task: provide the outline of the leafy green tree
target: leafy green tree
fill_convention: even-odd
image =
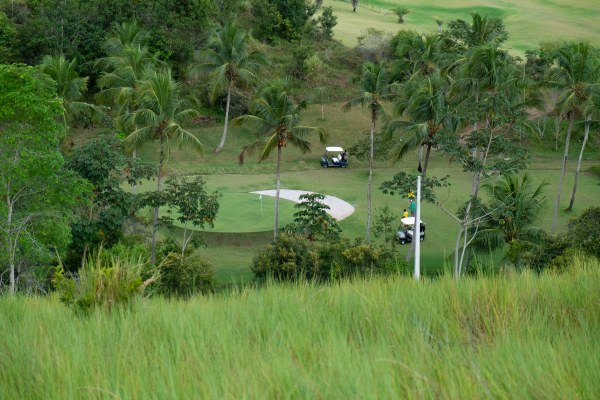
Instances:
[[[266,59],[262,53],[255,50],[250,52],[250,47],[252,39],[251,35],[243,29],[239,28],[235,23],[228,23],[211,34],[208,44],[208,48],[200,53],[201,62],[197,69],[210,72],[213,81],[211,97],[213,101],[223,91],[227,92],[225,112],[225,121],[223,133],[221,140],[214,152],[220,152],[224,146],[228,130],[231,93],[237,86],[243,86],[257,81],[257,73],[266,63]]]
[[[202,152],[201,142],[191,133],[184,128],[198,112],[192,108],[185,108],[189,105],[180,94],[180,85],[173,80],[169,69],[157,70],[146,70],[143,81],[140,83],[136,101],[137,109],[123,117],[123,122],[138,127],[135,131],[125,138],[125,143],[130,149],[137,148],[149,142],[159,141],[159,156],[157,176],[157,192],[161,192],[161,185],[172,142],[175,141],[180,147],[185,145],[197,151]],[[156,236],[158,225],[159,206],[155,205],[154,210],[152,237],[152,250],[151,261],[154,265],[156,258]]]
[[[125,224],[143,204],[138,200],[138,196],[123,190],[121,184],[126,180],[130,182],[142,179],[149,179],[155,172],[155,165],[143,163],[138,160],[127,159],[124,155],[123,142],[112,135],[108,134],[97,137],[74,149],[67,159],[66,167],[76,172],[93,185],[91,201],[80,208],[77,214],[77,219],[70,224],[74,241],[70,244],[67,256],[64,261],[65,268],[76,271],[84,263],[90,253],[101,247],[107,251],[123,237],[123,229]]]
[[[62,111],[62,102],[56,95],[56,86],[50,78],[31,67],[0,65],[0,149],[0,199],[0,240],[1,264],[9,270],[10,291],[14,293],[18,272],[33,262],[51,260],[56,251],[63,251],[71,239],[69,223],[74,218],[73,209],[86,198],[89,188],[85,182],[63,167],[64,161],[58,147],[60,138],[64,135],[62,126],[56,122]]]
[[[219,209],[219,204],[218,200],[221,195],[216,191],[211,194],[206,193],[206,185],[202,177],[199,176],[192,180],[171,178],[166,182],[167,184],[161,195],[165,204],[169,206],[166,213],[176,215],[176,219],[183,225],[183,231],[181,251],[181,256],[184,257],[186,250],[188,244],[192,238],[194,231],[189,231],[188,227],[190,224],[194,227],[203,229],[207,225],[214,228],[214,221]]]
[[[16,29],[13,22],[10,20],[4,12],[0,11],[0,63],[6,63],[15,62],[18,54],[18,50],[15,45],[16,41]]]
[[[293,207],[299,210],[294,213],[293,223],[285,227],[284,230],[296,233],[307,237],[310,241],[321,240],[338,240],[341,229],[334,218],[326,212],[331,208],[322,202],[326,197],[319,193],[309,193],[300,195],[300,202]]]
[[[289,89],[286,83],[282,81],[273,81],[260,90],[258,95],[252,103],[249,114],[241,116],[235,119],[236,124],[241,124],[249,122],[256,124],[257,128],[256,134],[257,140],[251,144],[244,147],[240,155],[240,162],[243,163],[245,153],[261,149],[259,162],[266,160],[274,149],[277,149],[274,237],[276,240],[279,227],[279,217],[280,171],[283,148],[290,144],[305,153],[310,151],[310,143],[307,139],[308,134],[317,133],[321,142],[325,142],[326,134],[322,128],[301,125],[301,116],[306,106],[306,101],[297,104],[289,93]]]
[[[296,40],[301,38],[306,31],[315,12],[318,7],[307,0],[289,0],[285,1],[273,0],[252,0],[252,13],[255,18],[255,26],[257,37],[272,40],[280,38],[287,40]]]
[[[382,64],[375,64],[367,62],[363,65],[362,74],[359,85],[362,94],[346,103],[343,108],[345,112],[359,105],[363,107],[367,107],[369,111],[371,123],[369,141],[370,141],[369,170],[367,193],[367,221],[365,239],[368,242],[370,238],[371,222],[371,200],[374,151],[374,139],[376,128],[376,123],[380,116],[387,122],[389,118],[387,113],[383,105],[384,102],[390,100],[394,94],[392,90],[393,86],[389,83],[389,75]]]
[[[320,16],[316,19],[317,29],[320,38],[327,40],[331,40],[333,37],[333,29],[337,24],[337,17],[338,16],[334,15],[332,7],[328,6],[323,8]]]

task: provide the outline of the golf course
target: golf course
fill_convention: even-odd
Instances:
[[[0,399],[599,399],[600,391],[600,0],[439,0],[399,2],[395,0],[147,0],[0,0]]]

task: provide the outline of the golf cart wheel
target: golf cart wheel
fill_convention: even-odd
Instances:
[[[424,240],[423,236],[422,238],[421,236],[420,241],[423,242]]]
[[[326,164],[321,164],[322,168],[326,168],[329,166]]]
[[[403,245],[407,242],[403,239],[401,241],[400,239],[400,244]]]
[[[346,168],[347,166],[347,164],[342,164],[341,166],[342,168]]]

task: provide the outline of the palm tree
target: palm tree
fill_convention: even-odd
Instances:
[[[65,110],[63,117],[63,123],[66,133],[74,117],[98,109],[88,103],[80,101],[87,90],[88,77],[79,77],[76,68],[76,58],[69,61],[65,59],[64,55],[57,56],[45,56],[40,65],[43,72],[51,77],[57,84],[57,96],[62,99]]]
[[[586,121],[589,117],[583,115],[585,107],[589,102],[594,91],[598,89],[598,78],[600,71],[600,67],[593,49],[586,43],[570,43],[557,50],[555,57],[556,67],[550,70],[547,82],[549,86],[556,87],[561,91],[556,104],[561,113],[568,115],[569,122],[565,139],[565,147],[561,171],[551,228],[551,233],[555,230],[563,183],[566,170],[571,133],[575,120],[583,116]],[[572,210],[577,184],[575,180],[572,198],[568,211]]]
[[[282,81],[274,81],[260,90],[258,95],[251,104],[250,113],[239,117],[234,120],[236,124],[242,124],[250,121],[257,125],[257,140],[253,143],[244,147],[240,155],[240,163],[243,163],[245,153],[260,149],[259,162],[266,160],[274,149],[277,149],[274,237],[276,240],[279,227],[280,168],[283,148],[290,144],[306,153],[310,151],[310,142],[306,139],[310,133],[318,133],[320,142],[325,143],[326,133],[320,128],[300,125],[302,113],[306,107],[306,102],[295,103],[288,91],[287,83]]]
[[[376,128],[376,122],[381,115],[384,119],[384,123],[388,121],[388,116],[382,104],[393,97],[393,89],[397,86],[389,84],[389,76],[383,65],[366,62],[363,66],[362,76],[360,82],[360,87],[362,95],[347,102],[343,108],[345,112],[354,107],[359,105],[368,107],[371,119],[370,136],[369,176],[368,178],[367,201],[367,224],[365,237],[366,241],[370,241],[371,215],[371,203],[372,181],[374,146],[374,136]]]
[[[434,136],[451,127],[451,120],[452,112],[447,100],[447,94],[449,86],[449,81],[438,73],[428,76],[416,76],[404,85],[401,91],[403,95],[396,101],[394,111],[397,118],[389,122],[387,129],[390,133],[404,128],[410,135],[402,141],[396,156],[396,161],[400,159],[409,151],[415,148],[419,147],[419,163],[418,168],[422,176],[426,176],[431,149],[434,145]],[[424,146],[426,150],[425,157],[422,161],[421,152]]]
[[[105,41],[104,47],[107,52],[107,56],[99,60],[99,64],[104,70],[98,81],[98,85],[101,90],[98,95],[99,99],[117,108],[117,117],[128,114],[134,107],[135,91],[141,80],[145,70],[161,64],[156,55],[152,55],[143,43],[149,34],[135,23],[124,23],[115,26]],[[134,127],[128,127],[124,132],[131,133]]]
[[[493,183],[487,183],[481,186],[489,195],[491,200],[485,211],[489,216],[484,220],[486,221],[478,231],[474,243],[477,249],[488,250],[500,247],[504,244],[511,244],[516,241],[526,241],[537,236],[540,229],[534,226],[543,208],[546,197],[543,194],[543,188],[549,184],[544,182],[534,187],[528,174],[524,174],[520,179],[518,175],[505,174],[500,181]]]
[[[180,87],[172,78],[170,69],[147,69],[136,93],[136,101],[137,109],[121,118],[126,125],[138,128],[125,138],[125,144],[129,149],[138,148],[147,142],[159,141],[159,158],[157,178],[157,192],[161,191],[161,184],[164,173],[165,165],[168,159],[172,142],[175,141],[179,147],[186,145],[202,153],[202,143],[191,133],[184,129],[185,124],[190,123],[192,118],[199,114],[195,109],[187,108],[187,102],[180,95]],[[156,258],[156,234],[158,226],[159,207],[154,207],[154,215],[152,235],[152,247],[151,262],[154,263]]]
[[[239,85],[249,84],[256,80],[256,72],[267,62],[263,54],[257,51],[249,52],[249,46],[252,39],[250,34],[233,23],[228,23],[211,34],[208,45],[210,48],[200,53],[201,63],[196,70],[211,72],[214,80],[211,96],[213,100],[223,91],[227,93],[224,128],[221,140],[214,152],[220,152],[224,146],[228,130],[229,114],[232,89]]]

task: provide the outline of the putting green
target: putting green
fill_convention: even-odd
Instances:
[[[211,232],[238,233],[259,232],[273,230],[274,224],[274,204],[275,198],[268,196],[261,196],[251,193],[222,193],[222,197],[219,200],[220,207],[215,222],[214,228],[205,227],[204,231]],[[295,203],[291,201],[280,198],[279,205],[279,227],[283,226],[293,221],[293,214],[296,210],[294,207]],[[161,209],[160,215],[165,216],[170,215],[174,220],[176,226],[183,227],[183,224],[176,220],[179,214],[175,213],[169,214],[166,209]],[[193,229],[192,225],[187,227]]]

